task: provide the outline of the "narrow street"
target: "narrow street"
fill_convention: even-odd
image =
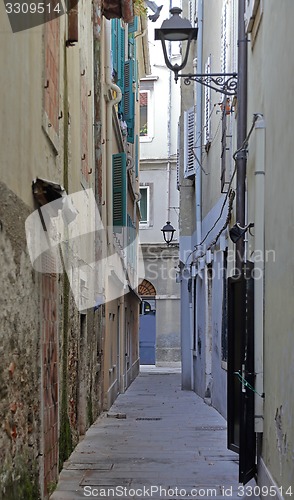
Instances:
[[[243,487],[238,484],[238,474],[237,455],[226,449],[226,423],[222,416],[193,392],[180,390],[181,376],[178,368],[161,368],[141,367],[141,373],[125,393],[120,395],[108,413],[104,413],[91,427],[65,464],[56,489],[50,498],[54,500],[74,500],[84,498],[165,498],[231,498],[236,499],[243,498]]]

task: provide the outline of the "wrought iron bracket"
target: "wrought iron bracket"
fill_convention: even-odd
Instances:
[[[190,85],[194,81],[203,85],[211,88],[216,91],[228,96],[234,96],[237,94],[238,78],[238,73],[227,73],[223,74],[219,73],[199,74],[181,74],[175,71],[175,79],[176,83],[179,77],[184,78],[185,85]]]

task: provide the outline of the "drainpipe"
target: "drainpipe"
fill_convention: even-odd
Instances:
[[[195,175],[195,187],[196,231],[196,242],[197,246],[201,242],[202,236],[201,218],[202,218],[201,208],[202,190],[202,175],[201,168],[198,166],[202,164],[202,151],[201,147],[202,137],[202,87],[200,84],[196,84],[196,104],[197,108],[196,119],[196,135],[197,147],[195,151],[196,159],[196,166],[197,172]],[[203,57],[202,53],[203,49],[203,0],[198,0],[198,26],[197,49],[197,72],[202,74]]]
[[[245,6],[245,0],[239,0],[238,9],[238,84],[237,95],[238,109],[237,132],[237,149],[241,148],[247,135],[247,38],[245,32],[245,24],[244,20]],[[236,188],[236,219],[241,226],[245,226],[245,208],[246,176],[247,155],[246,146],[236,156],[237,171]],[[244,262],[245,242],[245,235],[236,242],[236,269],[239,275],[242,271],[242,267]]]
[[[196,245],[199,245],[202,239],[202,172],[200,166],[202,163],[202,111],[203,113],[202,104],[203,103],[202,94],[203,90],[202,85],[195,83],[195,87],[194,94],[196,98],[195,104],[196,114],[195,134],[196,144],[195,153],[196,157],[195,184],[195,218],[196,240]],[[195,62],[195,73],[202,73],[203,61],[203,10],[204,12],[203,0],[199,0],[197,13],[198,19],[197,55],[197,59]],[[194,311],[195,319],[192,316],[191,331],[191,350],[192,366],[193,368],[193,340],[192,336],[196,335],[196,351],[198,348],[198,321],[199,315],[197,312],[197,302],[194,308],[195,301],[194,298],[195,289],[193,285],[192,290],[192,302],[191,306]],[[195,278],[196,281],[196,294],[201,281],[201,277],[194,272],[192,274],[192,284]],[[195,380],[192,368],[192,389],[195,389]],[[198,248],[199,252],[201,249],[199,246]],[[196,332],[194,332],[194,328],[196,328]]]
[[[256,151],[255,174],[255,213],[254,217],[255,251],[257,254],[262,256],[262,259],[257,258],[254,264],[254,271],[256,274],[256,278],[254,282],[254,329],[255,333],[254,340],[255,372],[255,386],[256,390],[259,394],[263,394],[264,390],[263,383],[263,350],[264,328],[264,270],[265,264],[264,245],[265,189],[265,124],[263,116],[261,114],[255,123],[256,135]],[[264,399],[255,393],[255,432],[263,432]]]
[[[112,164],[113,144],[113,128],[112,117],[113,107],[121,101],[122,97],[122,93],[120,87],[112,82],[111,77],[111,47],[110,43],[111,37],[111,25],[109,21],[105,21],[105,89],[104,93],[107,101],[106,110],[106,173],[107,195],[107,218],[108,240],[109,245],[113,242],[113,207]],[[116,92],[116,98],[109,98],[109,91],[113,91]]]
[[[170,158],[171,156],[171,121],[172,99],[172,73],[173,72],[169,71],[169,81],[168,113],[167,136],[167,159],[168,157],[167,166],[167,216],[166,220],[170,222],[170,188],[171,166]],[[172,54],[171,47],[171,42],[169,42],[168,47],[168,57],[170,61]],[[172,7],[172,1],[170,0],[169,9],[173,8]]]

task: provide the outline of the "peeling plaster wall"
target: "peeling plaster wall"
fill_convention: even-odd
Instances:
[[[32,193],[32,180],[38,176],[64,185],[68,193],[81,190],[81,79],[84,79],[84,102],[89,115],[83,123],[88,150],[88,172],[87,187],[95,187],[95,175],[93,133],[94,113],[93,96],[97,94],[98,106],[100,93],[94,94],[93,83],[92,3],[80,1],[80,41],[84,47],[65,47],[66,15],[59,18],[60,31],[58,93],[58,129],[59,137],[57,151],[44,128],[44,25],[16,34],[12,33],[4,7],[4,3],[0,4],[1,67],[6,69],[1,74],[1,82],[6,91],[1,94],[0,147],[1,162],[0,207],[0,274],[1,278],[0,343],[0,415],[1,419],[0,438],[0,499],[13,500],[20,498],[35,500],[48,497],[48,489],[57,480],[58,469],[68,457],[80,437],[102,410],[102,363],[103,308],[89,311],[82,317],[77,309],[65,274],[54,277],[55,285],[48,280],[45,302],[43,297],[42,276],[34,271],[27,252],[25,234],[25,219],[37,208]],[[45,336],[54,330],[54,349]],[[55,426],[51,421],[52,408],[50,397],[54,398]],[[95,12],[99,20],[99,2],[95,2]],[[57,319],[53,327],[50,322],[55,313]],[[101,41],[96,31],[96,48]],[[98,60],[95,69],[101,71]],[[86,75],[81,76],[86,65]]]
[[[24,222],[29,213],[29,208],[7,188],[4,184],[0,182],[0,219],[1,223],[0,238],[0,279],[1,285],[0,304],[0,414],[1,425],[0,436],[0,499],[2,491],[6,500],[12,498],[18,484],[26,482],[38,483],[38,473],[40,446],[40,425],[41,417],[40,394],[40,330],[39,275],[33,270],[27,253],[24,229]]]

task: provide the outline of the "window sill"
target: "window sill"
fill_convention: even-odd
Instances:
[[[145,143],[152,142],[153,141],[153,137],[147,136],[140,136],[140,141],[141,143]]]

